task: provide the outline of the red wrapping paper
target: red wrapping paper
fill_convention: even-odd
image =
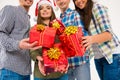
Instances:
[[[65,55],[68,57],[79,56],[83,56],[85,52],[85,48],[83,47],[82,47],[81,43],[81,39],[83,35],[82,30],[81,28],[78,28],[78,31],[74,34],[69,35],[63,34],[59,36],[60,40],[61,41],[63,45],[62,45],[65,52]]]
[[[37,46],[41,46],[50,48],[51,47],[52,47],[54,43],[54,39],[56,34],[56,29],[54,28],[48,27],[44,27],[46,28],[42,31],[38,31],[36,27],[36,25],[32,28],[31,29],[29,35],[30,39],[30,43],[35,42],[33,41],[38,41],[38,42]]]
[[[68,63],[68,61],[65,55],[63,50],[62,50],[60,46],[62,45],[60,44],[55,44],[54,47],[56,47],[60,49],[61,54],[59,58],[60,59],[50,59],[48,55],[47,54],[47,49],[43,49],[43,53],[44,67],[45,73],[51,73],[55,71],[55,69],[63,69],[64,68],[65,69],[67,67]]]
[[[64,24],[60,21],[62,20],[56,19],[54,19],[54,20],[50,22],[50,27],[54,27],[53,23],[56,22],[58,23],[60,27],[58,28],[57,29],[57,34],[59,35],[63,33],[65,28]]]

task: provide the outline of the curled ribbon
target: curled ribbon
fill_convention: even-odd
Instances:
[[[58,48],[49,48],[51,49],[47,51],[47,54],[50,59],[59,59],[59,58],[61,54],[60,49]]]
[[[65,34],[69,35],[74,34],[78,31],[78,27],[74,26],[68,26],[67,28],[66,26],[64,33],[65,31]]]
[[[60,28],[60,24],[56,21],[55,22],[54,21],[52,25],[53,27],[54,28]]]
[[[43,31],[45,28],[45,26],[41,24],[37,25],[37,30],[39,31]]]

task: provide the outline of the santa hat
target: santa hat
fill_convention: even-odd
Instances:
[[[54,8],[55,11],[57,11],[58,8],[57,7],[55,2],[55,0],[39,0],[36,5],[36,9],[35,9],[35,18],[34,19],[36,21],[38,16],[38,11],[39,11],[39,8],[41,5],[46,4],[50,5],[51,7]],[[53,1],[51,2],[51,1]],[[53,7],[53,6],[55,6]],[[52,2],[53,2],[53,3]]]
[[[55,11],[58,11],[59,8],[58,7],[56,4],[56,1],[54,0],[53,1]]]
[[[39,0],[41,1],[37,2],[35,12],[35,16],[38,16],[39,7],[44,4],[47,4],[51,6],[52,8],[52,4],[50,0]]]

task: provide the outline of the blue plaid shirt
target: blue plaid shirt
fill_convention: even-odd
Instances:
[[[60,15],[60,17],[63,23],[66,27],[72,25],[80,27],[83,27],[83,24],[81,20],[80,21],[80,17],[79,12],[78,14],[75,10],[71,10],[69,7],[65,12]],[[89,58],[87,54],[82,57],[77,57],[79,56],[73,57],[68,58],[70,68],[71,67],[75,67],[80,65],[81,64],[85,63],[89,61]],[[85,28],[82,28],[85,36],[86,34],[87,36],[87,32],[83,29]]]

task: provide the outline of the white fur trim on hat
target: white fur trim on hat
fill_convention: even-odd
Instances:
[[[52,6],[52,3],[50,1],[46,0],[41,0],[40,2],[39,0],[38,7],[39,7],[44,4],[48,4],[48,5]]]

